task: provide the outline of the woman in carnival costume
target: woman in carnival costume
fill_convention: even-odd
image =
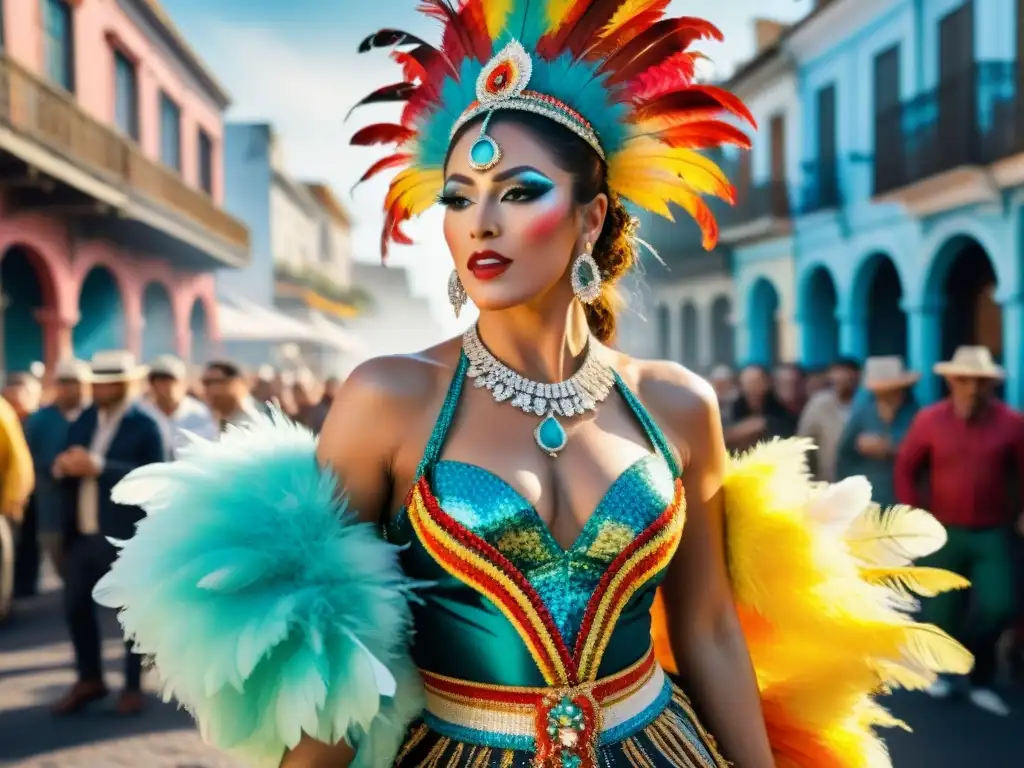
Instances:
[[[341,387],[319,441],[279,415],[228,432],[217,445],[198,440],[175,463],[139,469],[117,487],[114,499],[149,512],[95,593],[99,602],[118,608],[125,631],[154,662],[165,692],[192,711],[207,741],[261,766],[470,766],[844,768],[889,764],[873,727],[895,723],[872,698],[892,686],[925,687],[941,671],[964,672],[971,657],[942,631],[912,621],[913,596],[965,586],[958,576],[911,566],[911,560],[942,545],[945,533],[928,514],[915,510],[879,511],[863,479],[816,487],[808,479],[803,441],[766,445],[735,461],[726,456],[714,394],[706,383],[677,364],[632,359],[608,346],[615,333],[614,283],[635,261],[635,226],[624,202],[669,216],[673,204],[694,217],[711,249],[718,230],[702,196],[733,197],[729,182],[699,150],[725,143],[749,146],[737,124],[754,122],[743,104],[719,88],[693,83],[696,41],[721,36],[702,19],[663,17],[668,0],[435,0],[425,0],[421,8],[444,24],[440,48],[393,29],[368,37],[361,50],[388,49],[405,76],[360,103],[405,101],[401,123],[369,125],[354,136],[355,144],[397,143],[398,152],[376,163],[363,177],[404,165],[387,191],[383,245],[409,242],[400,225],[439,201],[446,207],[444,233],[454,261],[449,294],[456,313],[470,298],[480,309],[479,322],[462,337],[415,355],[371,360]]]

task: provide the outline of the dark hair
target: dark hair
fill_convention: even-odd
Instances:
[[[832,362],[831,368],[835,368],[846,369],[856,371],[860,371],[862,366],[859,360],[851,357],[840,357]]]
[[[590,203],[602,192],[608,197],[609,205],[602,229],[592,251],[592,255],[599,268],[602,285],[601,295],[594,302],[584,305],[588,325],[592,333],[603,343],[614,341],[617,328],[617,312],[621,302],[615,285],[635,263],[636,256],[631,239],[632,229],[632,217],[617,196],[608,189],[606,165],[590,145],[574,133],[548,118],[528,112],[512,111],[496,111],[492,116],[490,125],[500,122],[514,123],[527,129],[548,146],[557,166],[574,176],[574,200],[579,205]],[[449,152],[461,136],[473,127],[478,127],[484,117],[480,117],[461,127],[449,144]]]
[[[241,367],[237,364],[233,362],[224,360],[210,361],[206,366],[206,371],[216,371],[220,373],[227,379],[235,379],[242,378],[244,373]]]

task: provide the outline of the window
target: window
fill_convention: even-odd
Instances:
[[[817,201],[821,209],[836,206],[838,202],[838,167],[836,121],[836,89],[834,84],[820,89],[817,94],[816,102],[817,122],[817,135],[816,139],[817,151]]]
[[[129,58],[119,51],[114,51],[115,78],[115,122],[122,132],[138,141],[139,135],[138,94],[136,68],[134,63]]]
[[[213,146],[212,139],[204,130],[200,129],[198,135],[198,154],[199,172],[198,177],[201,188],[208,194],[213,195]]]
[[[179,106],[164,93],[160,95],[160,159],[165,165],[180,172],[181,168],[181,119]]]
[[[64,0],[43,0],[43,14],[46,74],[55,83],[69,91],[74,92],[74,67],[72,10]]]

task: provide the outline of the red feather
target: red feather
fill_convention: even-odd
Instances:
[[[477,60],[483,63],[489,60],[492,54],[493,41],[488,30],[484,5],[485,0],[466,0],[459,12],[459,20],[463,23],[467,36],[472,42],[471,49]]]
[[[727,144],[750,150],[752,140],[739,128],[719,120],[700,120],[672,126],[653,134],[656,138],[669,146],[693,149],[707,149]]]
[[[756,120],[744,103],[736,96],[716,86],[706,85],[692,85],[685,89],[674,92],[637,105],[632,117],[634,122],[641,122],[649,118],[667,116],[677,113],[684,113],[696,111],[705,115],[705,110],[713,112],[724,110],[741,118],[756,128]]]
[[[350,140],[350,144],[356,146],[367,146],[378,145],[401,144],[416,134],[413,130],[402,125],[390,123],[379,123],[369,125],[357,131]]]
[[[361,106],[374,103],[397,102],[409,100],[412,95],[418,90],[416,84],[409,82],[400,82],[381,87],[372,92],[354,105],[349,111],[345,119],[347,120],[355,109]]]
[[[657,64],[672,55],[689,47],[693,42],[703,39],[722,39],[721,32],[708,22],[698,18],[684,17],[673,19],[662,19],[622,47],[618,52],[611,54],[598,71],[602,73],[611,73],[616,82],[625,82],[649,67]]]
[[[379,173],[387,169],[395,167],[412,160],[414,155],[406,153],[397,153],[383,158],[374,163],[370,167],[353,186],[353,188],[375,176]]]
[[[638,14],[620,26],[615,32],[600,39],[589,47],[580,58],[595,61],[600,61],[619,49],[638,35],[662,19],[670,0],[659,0],[644,11]]]
[[[623,90],[619,100],[641,103],[684,88],[693,83],[696,61],[702,55],[696,52],[681,51],[671,56],[660,64],[649,68],[630,81],[627,88]]]
[[[561,25],[556,29],[544,35],[538,43],[537,48],[539,54],[544,58],[553,59],[568,51],[578,57],[586,51],[601,29],[609,23],[622,4],[622,0],[578,0],[566,15]]]

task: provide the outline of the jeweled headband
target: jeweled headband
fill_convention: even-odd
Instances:
[[[373,164],[360,182],[386,169],[404,167],[394,178],[386,195],[382,255],[386,256],[389,243],[412,244],[401,228],[403,222],[432,206],[442,189],[450,142],[463,126],[483,115],[480,133],[468,152],[471,167],[485,171],[501,162],[501,148],[487,132],[492,115],[505,109],[542,115],[570,130],[588,144],[606,164],[609,190],[635,205],[673,219],[670,205],[679,206],[694,218],[702,230],[704,247],[711,250],[717,242],[718,226],[702,196],[711,195],[733,202],[734,190],[719,167],[699,151],[727,143],[749,149],[749,137],[729,121],[755,123],[743,102],[719,87],[694,82],[695,64],[702,54],[688,49],[696,40],[722,38],[717,29],[703,19],[664,17],[669,0],[463,0],[457,6],[449,0],[423,0],[419,9],[443,24],[440,48],[399,30],[384,29],[362,41],[360,52],[387,47],[403,71],[403,81],[376,90],[358,103],[405,102],[400,122],[374,124],[357,131],[351,140],[354,145],[394,144],[398,151]]]

